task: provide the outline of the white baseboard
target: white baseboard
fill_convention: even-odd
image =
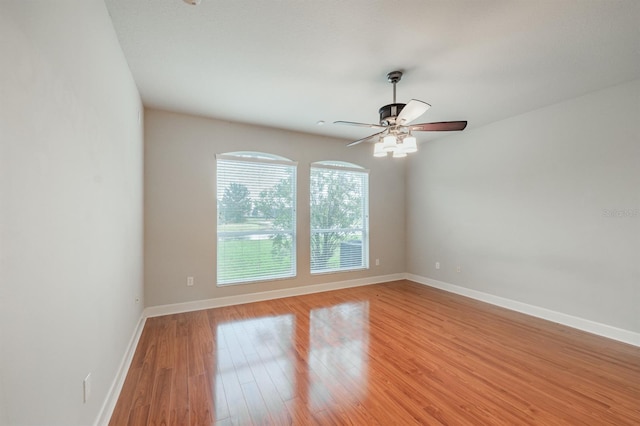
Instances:
[[[120,364],[115,378],[108,392],[94,425],[99,426],[108,426],[111,417],[121,391],[132,361],[146,321],[146,318],[143,311],[140,317],[126,350],[125,354]]]
[[[584,331],[640,347],[640,333],[638,333],[558,312],[532,305],[478,291],[436,280],[412,274],[405,274],[406,279],[425,285],[488,303],[522,313],[554,322]]]
[[[554,322],[605,337],[640,347],[640,333],[633,332],[547,309],[432,279],[408,273],[398,273],[389,275],[335,282],[241,295],[173,304],[156,306],[145,308],[128,345],[127,350],[95,423],[98,426],[107,426],[114,409],[140,338],[146,319],[152,317],[247,303],[329,291],[334,290],[376,284],[405,279],[424,285],[439,289]]]
[[[406,274],[402,273],[388,275],[334,282],[276,290],[233,296],[202,300],[173,304],[148,307],[145,309],[143,315],[148,318],[157,316],[180,313],[213,308],[282,298],[348,288],[375,284],[405,279]]]

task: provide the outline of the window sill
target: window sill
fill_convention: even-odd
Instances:
[[[277,281],[289,280],[297,278],[297,274],[292,276],[288,276],[276,277],[254,280],[248,281],[244,281],[225,283],[216,283],[216,287],[225,287],[245,285],[250,284],[254,284],[270,282]]]

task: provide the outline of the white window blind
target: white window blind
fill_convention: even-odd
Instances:
[[[368,171],[353,164],[341,162],[319,162],[311,164],[310,187],[311,246],[311,273],[333,272],[368,268]]]
[[[296,163],[283,158],[261,153],[241,153],[217,155],[217,209],[218,213],[217,230],[217,285],[226,285],[291,277],[296,276],[296,240],[295,236],[296,222],[295,206],[296,194]]]

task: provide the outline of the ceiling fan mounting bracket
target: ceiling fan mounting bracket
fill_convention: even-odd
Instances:
[[[387,77],[389,82],[394,84],[400,81],[402,77],[403,73],[400,71],[392,71],[387,74]]]

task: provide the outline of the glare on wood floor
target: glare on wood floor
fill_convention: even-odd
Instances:
[[[148,319],[110,424],[119,425],[174,424],[178,425],[233,424],[305,425],[310,424],[404,425],[416,424],[590,424],[640,424],[640,348],[635,347],[407,281],[375,285]]]

